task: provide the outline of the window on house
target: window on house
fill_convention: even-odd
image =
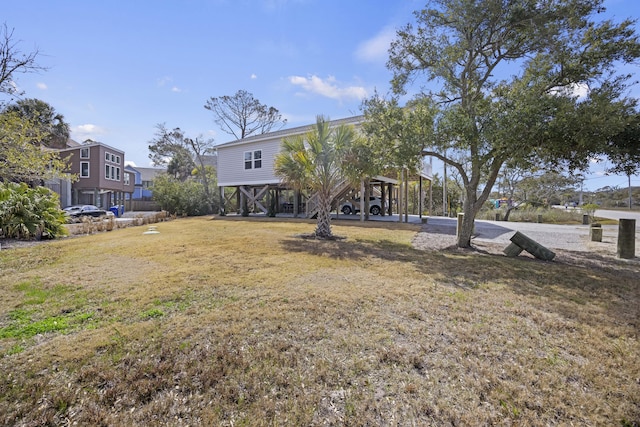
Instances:
[[[254,168],[256,169],[262,167],[262,150],[256,150],[254,151],[249,151],[244,153],[244,169],[247,170]]]
[[[110,160],[110,153],[106,152],[108,153],[105,153],[105,160],[108,161]]]
[[[124,181],[124,185],[130,185],[130,174],[128,173],[124,173],[123,176]]]
[[[81,162],[80,165],[80,177],[83,178],[88,178],[89,176],[89,162]]]
[[[253,152],[254,156],[254,168],[257,169],[262,167],[262,154],[261,150],[257,150]]]
[[[115,169],[116,169],[115,167],[111,167],[111,174],[110,176],[111,180],[115,180]]]
[[[120,156],[116,156],[116,164],[120,164],[120,160],[121,160]]]
[[[115,162],[115,155],[113,154],[111,154],[111,162]]]
[[[114,169],[116,169],[116,178],[114,178],[118,181],[120,181],[120,168],[118,167]]]
[[[105,165],[105,177],[106,179],[110,179],[110,171],[111,167],[109,165]]]
[[[90,149],[88,148],[81,148],[80,151],[80,158],[85,159],[91,158],[90,157]]]

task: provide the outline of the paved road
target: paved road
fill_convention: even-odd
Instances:
[[[640,211],[604,210],[595,210],[595,216],[603,218],[616,219],[616,220],[623,219],[636,219],[636,228],[640,228]]]
[[[560,249],[576,251],[591,251],[595,249],[599,249],[611,252],[616,250],[618,225],[603,225],[603,243],[589,242],[589,225],[565,225],[494,221],[476,220],[474,240],[492,242],[506,246],[510,243],[510,239],[517,230],[549,249]],[[428,217],[427,222],[423,227],[424,231],[432,233],[455,235],[457,224],[457,218],[437,217]],[[605,217],[616,219],[623,218],[636,218],[636,248],[640,248],[640,213],[636,212],[614,211],[603,211],[596,211],[596,216]],[[397,214],[390,217],[370,216],[372,221],[398,221]],[[339,215],[339,219],[359,220],[359,215]],[[409,223],[421,223],[421,218],[415,215],[409,215]]]

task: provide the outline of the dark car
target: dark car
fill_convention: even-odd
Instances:
[[[74,206],[71,206],[63,209],[70,217],[75,218],[79,218],[82,216],[89,216],[97,218],[107,215],[107,211],[101,209],[96,206],[92,205],[78,205]]]

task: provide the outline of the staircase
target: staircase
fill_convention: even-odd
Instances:
[[[346,181],[341,181],[331,192],[331,202],[332,206],[338,201],[343,200],[347,194],[351,192],[355,192],[354,188],[352,187],[350,183]],[[307,205],[306,214],[307,218],[315,218],[317,215],[319,206],[318,205],[318,193],[313,193],[307,201]]]

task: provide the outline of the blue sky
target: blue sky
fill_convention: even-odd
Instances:
[[[361,100],[377,91],[384,94],[388,91],[391,74],[386,68],[387,49],[396,29],[413,20],[412,11],[423,8],[425,0],[159,0],[150,1],[22,0],[3,3],[2,20],[12,29],[22,51],[40,50],[39,64],[49,69],[40,74],[16,74],[16,83],[27,97],[44,100],[65,116],[72,129],[72,138],[79,141],[90,138],[125,151],[127,160],[141,166],[150,166],[147,146],[159,123],[181,128],[191,137],[202,135],[222,144],[233,139],[216,126],[211,113],[203,107],[207,99],[246,90],[263,103],[278,108],[291,127],[310,124],[319,113],[334,119],[360,114]],[[636,0],[606,0],[607,15],[617,20],[640,17],[640,2]],[[627,186],[627,177],[600,177],[597,165],[584,186],[593,189],[607,185]],[[632,185],[640,185],[640,177],[632,177]],[[636,87],[633,93],[640,97],[640,90]]]

